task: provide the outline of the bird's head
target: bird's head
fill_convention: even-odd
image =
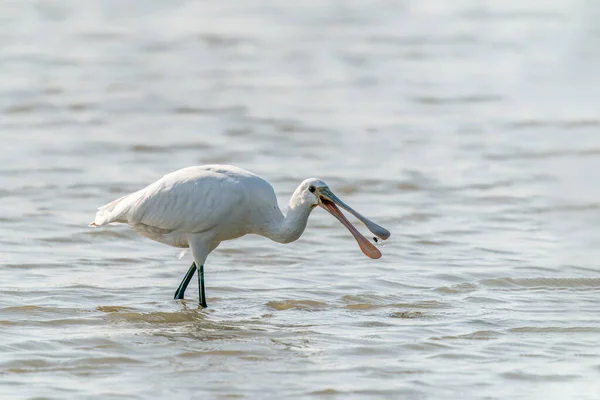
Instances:
[[[356,240],[363,253],[370,258],[376,259],[381,257],[381,252],[352,225],[340,210],[338,206],[343,208],[365,224],[368,229],[375,235],[384,241],[390,237],[390,232],[384,228],[376,224],[353,209],[341,200],[331,191],[326,183],[319,179],[313,178],[308,178],[297,189],[298,196],[294,196],[302,203],[309,204],[311,208],[318,206],[322,207],[342,223],[350,232]]]

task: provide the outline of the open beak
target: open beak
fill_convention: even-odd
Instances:
[[[390,238],[390,232],[366,218],[343,202],[326,187],[319,187],[316,191],[320,200],[319,205],[329,212],[345,226],[355,238],[360,248],[365,255],[373,259],[377,259],[381,257],[381,252],[352,225],[342,213],[337,206],[338,205],[353,215],[358,219],[365,224],[368,229],[376,236],[383,240]]]

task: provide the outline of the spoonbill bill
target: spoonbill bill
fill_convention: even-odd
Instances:
[[[297,188],[290,199],[287,215],[280,211],[273,187],[264,179],[244,169],[227,165],[204,165],[184,168],[168,174],[145,188],[117,199],[99,208],[90,227],[97,227],[113,223],[126,223],[140,234],[153,240],[179,248],[192,248],[193,262],[175,293],[174,299],[183,299],[188,284],[198,268],[199,302],[202,307],[207,308],[204,283],[204,264],[207,257],[222,241],[238,238],[247,234],[258,234],[280,243],[289,243],[298,239],[305,229],[309,215],[316,206],[321,206],[341,222],[354,237],[363,253],[374,260],[381,257],[380,251],[362,235],[357,230],[346,218],[337,206],[341,207],[363,222],[372,233],[383,240],[389,238],[390,232],[366,218],[339,199],[322,180],[314,178],[305,179]]]

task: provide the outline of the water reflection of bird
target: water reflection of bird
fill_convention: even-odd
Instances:
[[[371,232],[383,240],[391,236],[388,231],[361,215],[339,199],[322,180],[311,178],[302,182],[295,191],[290,200],[287,215],[283,215],[278,206],[274,190],[268,182],[246,170],[232,166],[222,165],[205,165],[185,168],[166,175],[145,188],[115,200],[99,208],[94,221],[89,225],[95,227],[113,223],[126,223],[139,233],[153,240],[176,247],[191,248],[194,261],[175,293],[175,299],[183,299],[185,291],[198,266],[199,298],[201,306],[206,307],[203,266],[208,255],[223,241],[237,238],[247,234],[259,234],[280,243],[288,243],[297,240],[305,229],[309,215],[318,204],[339,220],[353,235],[363,253],[370,258],[376,259],[381,257],[379,250],[357,231],[335,205],[342,207],[364,223]]]

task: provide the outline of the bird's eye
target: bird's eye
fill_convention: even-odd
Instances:
[[[316,188],[314,186],[310,186],[309,189],[310,192],[313,193],[315,192]]]

